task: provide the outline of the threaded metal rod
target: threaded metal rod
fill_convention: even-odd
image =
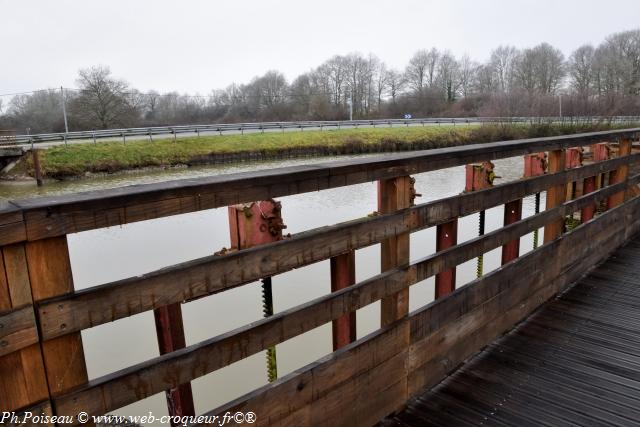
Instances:
[[[536,228],[533,233],[533,249],[536,249],[538,246],[539,232],[540,231]],[[538,214],[540,211],[540,193],[536,193],[535,196],[535,214]]]
[[[479,236],[480,236],[484,235],[485,231],[485,212],[483,209],[479,214]],[[480,254],[477,258],[477,277],[480,278],[483,274],[483,259],[484,255]]]
[[[269,277],[262,280],[261,289],[262,287],[263,313],[265,318],[273,315],[273,306],[272,283],[271,278]],[[277,378],[277,363],[276,350],[275,346],[267,348],[266,354],[268,381],[273,383]]]

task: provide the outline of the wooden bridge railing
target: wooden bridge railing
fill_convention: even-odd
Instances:
[[[172,389],[381,300],[381,328],[311,364],[210,412],[214,415],[239,410],[255,412],[258,424],[297,424],[368,425],[402,406],[411,395],[438,382],[451,370],[604,258],[640,228],[640,217],[636,214],[640,201],[631,190],[640,184],[640,175],[629,176],[629,167],[639,163],[640,154],[631,154],[631,141],[640,136],[640,129],[493,143],[399,154],[333,163],[127,187],[73,195],[8,202],[0,208],[0,411],[29,410],[60,415],[103,414],[163,391]],[[66,235],[87,230],[282,196],[356,184],[379,180],[379,215],[303,232],[280,241],[182,263],[143,275],[74,291]],[[379,243],[382,249],[381,274],[224,334],[90,381],[87,377],[80,331],[149,310],[159,309],[220,292]],[[550,173],[412,206],[411,174],[548,150]],[[516,201],[526,196],[547,191],[547,210],[520,220],[509,219],[506,226],[409,263],[409,234],[433,226],[448,224],[460,217]],[[409,287],[510,242],[545,226],[545,245],[522,256],[414,312],[408,313]],[[604,141],[619,141],[619,157],[565,170],[563,150]],[[566,184],[611,172],[608,185],[572,200],[564,201]],[[607,200],[607,210],[569,232],[563,232],[565,217]]]

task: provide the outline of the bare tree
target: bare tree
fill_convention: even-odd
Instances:
[[[418,94],[422,94],[425,87],[433,87],[436,81],[437,66],[439,57],[439,53],[437,49],[433,48],[428,51],[424,49],[417,51],[410,60],[405,71],[405,79],[408,85]]]
[[[72,104],[74,115],[82,122],[91,127],[106,129],[113,126],[126,126],[136,122],[139,114],[131,104],[128,97],[129,87],[123,80],[113,78],[108,67],[103,65],[80,70],[77,82],[80,88],[80,93],[75,99]]]
[[[46,90],[44,91],[38,91],[30,95],[19,95],[12,98],[9,104],[7,113],[11,118],[12,127],[18,128],[21,132],[26,132],[27,127],[33,133],[56,131],[64,131],[64,125],[61,102],[61,95],[59,91],[55,90]]]
[[[588,101],[592,91],[595,80],[594,71],[594,57],[595,49],[590,45],[583,45],[574,51],[570,57],[568,63],[568,71],[571,79],[570,84],[573,89],[584,102]]]
[[[406,68],[404,78],[408,85],[417,93],[422,93],[423,89],[425,86],[429,58],[427,50],[419,50],[414,54]]]
[[[478,71],[479,65],[474,61],[467,55],[464,55],[458,62],[457,67],[458,71],[459,87],[462,96],[466,98],[471,95],[474,88],[476,81],[476,75]]]
[[[376,88],[377,108],[379,112],[381,108],[383,94],[386,92],[389,84],[389,75],[385,62],[380,61],[377,68],[376,73]]]
[[[451,53],[447,51],[442,54],[439,59],[437,68],[438,72],[438,80],[440,89],[444,94],[445,99],[449,102],[453,102],[456,98],[456,94],[459,86],[459,73],[458,64],[455,58]]]
[[[391,98],[393,103],[395,103],[397,97],[404,89],[407,83],[405,75],[393,69],[386,70],[386,79],[388,87],[388,93]]]
[[[491,54],[490,60],[488,65],[494,75],[492,78],[495,82],[497,89],[504,93],[509,91],[512,85],[514,74],[515,63],[518,57],[518,50],[512,46],[500,46],[493,50]]]

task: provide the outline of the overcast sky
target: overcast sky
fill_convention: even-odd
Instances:
[[[537,0],[377,1],[322,0],[314,2],[295,0],[178,1],[174,0],[75,0],[0,0],[0,94],[61,86],[74,87],[78,69],[99,64],[108,65],[114,74],[142,91],[154,90],[207,94],[212,88],[222,88],[233,82],[246,82],[270,69],[282,70],[289,80],[318,65],[333,55],[356,51],[375,54],[391,66],[402,69],[415,50],[434,46],[460,55],[467,53],[475,60],[485,60],[493,48],[503,43],[528,48],[546,40],[567,54],[583,43],[600,43],[608,34],[640,27],[640,2],[636,0]]]

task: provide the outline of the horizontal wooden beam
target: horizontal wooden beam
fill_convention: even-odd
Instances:
[[[627,186],[640,182],[640,175],[636,175],[628,181],[604,188],[549,210],[424,258],[410,265],[391,270],[349,287],[327,295],[216,337],[191,346],[150,360],[92,381],[74,392],[55,399],[55,407],[59,413],[70,415],[82,410],[94,414],[101,414],[202,376],[329,322],[345,314],[356,310],[447,269],[477,256],[536,229],[550,220],[579,209],[583,204],[594,203],[620,191]],[[587,223],[576,230],[584,230],[592,223]],[[614,215],[606,214],[609,219]]]
[[[26,240],[26,231],[22,209],[10,202],[0,200],[0,246],[2,246]]]
[[[636,138],[640,132],[640,129],[595,132],[571,135],[477,144],[372,157],[321,164],[297,166],[260,171],[140,185],[68,195],[11,201],[24,211],[28,240],[35,240],[99,228],[241,203],[393,178],[481,161],[510,157],[535,152],[554,150],[589,144],[599,141],[623,138]]]
[[[98,286],[41,302],[38,309],[42,335],[45,340],[102,324],[145,311],[215,293],[330,258],[337,255],[378,243],[388,238],[402,233],[413,232],[486,209],[542,191],[551,185],[573,181],[607,171],[640,159],[640,153],[558,173],[534,177],[499,185],[489,189],[467,193],[423,204],[394,213],[360,219],[297,234],[288,239],[219,256],[210,256],[172,266],[150,273]]]
[[[26,347],[39,341],[33,306],[29,305],[23,307],[4,312],[0,312],[0,356],[8,354]]]

